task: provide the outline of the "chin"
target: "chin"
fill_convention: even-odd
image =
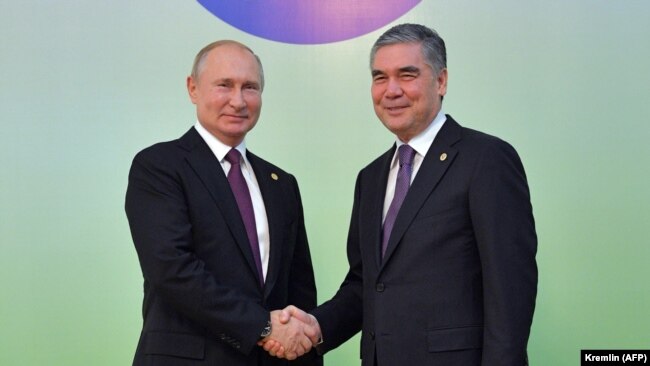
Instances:
[[[384,124],[392,133],[397,134],[406,130],[407,130],[407,127],[405,122],[399,121],[394,121],[385,123]]]

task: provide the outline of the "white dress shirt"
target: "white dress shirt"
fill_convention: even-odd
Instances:
[[[421,165],[424,158],[436,136],[446,120],[446,117],[442,108],[434,119],[425,130],[418,135],[412,138],[408,143],[416,152],[414,157],[410,182],[412,183]],[[382,220],[384,221],[394,195],[399,165],[398,148],[405,143],[396,138],[396,149],[390,167],[387,184]]]
[[[268,221],[263,198],[252,167],[247,159],[245,141],[242,141],[239,145],[235,147],[241,154],[242,158],[241,170],[247,184],[251,197],[254,212],[264,280],[267,274],[270,249],[270,241]],[[207,144],[220,163],[227,177],[231,165],[225,158],[226,154],[230,151],[232,147],[224,144],[208,131],[197,121],[194,127]]]

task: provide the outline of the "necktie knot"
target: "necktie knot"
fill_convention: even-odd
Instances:
[[[233,148],[226,154],[225,159],[232,165],[240,165],[240,162],[241,154],[237,149]]]
[[[415,150],[407,144],[403,144],[405,145],[400,146],[398,152],[399,163],[401,167],[401,165],[404,165],[411,166],[415,155]]]

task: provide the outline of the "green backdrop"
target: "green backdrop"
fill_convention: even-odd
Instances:
[[[178,137],[195,122],[194,108],[187,98],[184,81],[196,51],[214,39],[233,38],[250,45],[263,59],[267,83],[261,120],[248,139],[249,149],[295,174],[300,182],[321,302],[332,296],[346,272],[345,243],[356,172],[391,145],[392,137],[377,120],[371,107],[368,53],[371,44],[388,26],[359,38],[326,45],[298,46],[264,40],[241,32],[219,20],[194,1],[0,1],[0,188],[0,365],[130,365],[141,325],[142,278],[123,209],[128,170],[133,155],[153,143]],[[580,348],[650,348],[650,168],[650,71],[650,2],[645,0],[541,1],[424,1],[395,22],[420,22],[436,28],[447,42],[450,80],[443,108],[463,124],[504,138],[518,149],[527,170],[539,237],[539,292],[529,348],[531,365],[578,365]],[[327,365],[359,365],[358,337],[326,356]]]

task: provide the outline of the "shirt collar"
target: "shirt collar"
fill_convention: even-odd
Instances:
[[[408,143],[416,152],[420,156],[425,157],[435,138],[446,120],[446,116],[441,107],[441,109],[434,119],[424,131],[411,139]],[[406,144],[396,137],[396,149],[391,164],[391,168],[396,166],[398,158],[397,150],[400,146]]]
[[[197,121],[194,126],[194,127],[203,139],[206,142],[210,149],[222,164],[226,155],[233,147],[227,145],[222,142],[209,132],[201,123]],[[244,139],[240,144],[235,147],[241,154],[243,158],[245,164],[248,164],[248,160],[246,156],[246,145]]]

